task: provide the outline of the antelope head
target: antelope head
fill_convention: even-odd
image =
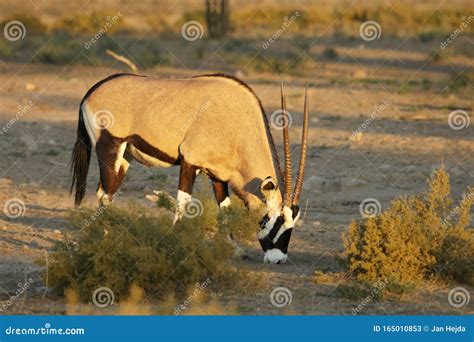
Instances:
[[[308,117],[307,84],[305,91],[303,129],[301,143],[301,152],[299,162],[299,167],[294,190],[292,193],[292,179],[291,156],[288,127],[289,125],[288,113],[286,110],[286,102],[282,83],[281,86],[281,102],[283,117],[283,131],[284,153],[285,170],[282,176],[284,183],[284,191],[280,191],[277,181],[272,177],[267,177],[261,184],[260,189],[265,198],[266,208],[266,213],[260,223],[261,228],[257,235],[262,248],[265,254],[264,259],[264,263],[276,263],[278,264],[286,262],[288,254],[288,248],[292,232],[296,224],[300,217],[300,209],[298,205],[304,178],[307,149]]]

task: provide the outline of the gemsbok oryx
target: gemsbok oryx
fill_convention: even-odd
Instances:
[[[292,189],[291,160],[288,127],[289,120],[282,85],[281,92],[285,164],[284,176],[281,171],[276,150],[267,119],[260,101],[248,85],[235,78],[220,74],[206,75],[183,79],[166,79],[118,73],[98,82],[87,92],[80,105],[77,138],[72,155],[72,177],[71,192],[75,188],[75,204],[79,205],[85,194],[86,182],[92,149],[95,149],[99,164],[100,174],[97,195],[100,205],[107,205],[115,194],[133,159],[147,166],[165,167],[180,165],[176,215],[179,219],[190,200],[197,172],[206,173],[212,181],[215,197],[219,206],[225,207],[230,204],[228,185],[251,209],[265,203],[265,213],[257,236],[264,252],[264,262],[281,263],[286,261],[291,233],[300,216],[298,204],[303,183],[307,146],[308,116],[307,88],[305,94],[303,129],[299,169],[293,194]]]

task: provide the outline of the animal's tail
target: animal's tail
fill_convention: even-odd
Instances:
[[[77,137],[72,154],[71,163],[71,167],[72,179],[70,191],[71,195],[75,185],[76,192],[75,193],[75,205],[79,206],[86,193],[86,188],[87,176],[90,162],[91,152],[91,141],[86,129],[83,117],[82,104],[80,105],[77,133]]]

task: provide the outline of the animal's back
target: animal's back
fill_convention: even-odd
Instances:
[[[182,79],[167,79],[129,75],[115,77],[98,86],[84,101],[85,110],[91,122],[95,113],[111,112],[113,124],[106,129],[114,136],[120,138],[136,134],[169,155],[176,158],[179,152],[178,148],[187,135],[193,142],[193,146],[202,150],[213,145],[219,146],[224,153],[237,153],[235,144],[245,138],[246,148],[252,149],[265,142],[265,124],[259,101],[249,88],[234,79],[222,76],[204,76]],[[94,134],[99,135],[101,130],[96,130]]]

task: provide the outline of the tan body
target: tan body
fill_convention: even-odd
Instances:
[[[300,215],[298,203],[303,184],[307,145],[308,117],[307,92],[306,88],[301,153],[295,187],[292,194],[291,158],[288,128],[288,115],[282,86],[283,135],[285,162],[285,175],[281,172],[276,151],[265,114],[259,100],[249,87],[239,80],[223,75],[208,75],[185,79],[165,79],[125,74],[111,76],[99,82],[90,89],[82,101],[79,113],[77,136],[72,155],[72,174],[71,193],[75,186],[75,202],[78,206],[85,196],[88,170],[92,153],[95,152],[99,163],[100,177],[97,193],[100,205],[108,205],[117,191],[133,159],[152,167],[164,167],[180,165],[175,222],[185,215],[192,198],[192,192],[197,173],[202,171],[210,177],[217,203],[221,208],[230,205],[228,184],[250,208],[259,207],[263,200],[265,210],[257,236],[264,252],[264,262],[285,263],[291,234]]]
[[[246,86],[233,79],[222,76],[203,76],[186,79],[165,79],[128,75],[124,75],[105,82],[96,88],[83,102],[82,109],[86,128],[94,146],[105,128],[115,138],[125,138],[136,134],[148,143],[174,160],[179,160],[183,155],[187,163],[191,164],[220,180],[229,183],[236,192],[251,208],[261,203],[260,183],[269,176],[279,180],[279,174],[276,170],[276,153],[266,120],[258,99]],[[125,148],[137,160],[145,165],[166,167],[174,164],[149,156],[131,144],[126,144]],[[111,119],[104,127],[100,127],[101,116],[111,115]]]

